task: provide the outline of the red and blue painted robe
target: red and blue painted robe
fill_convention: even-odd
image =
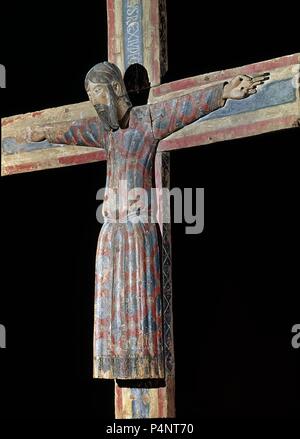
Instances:
[[[156,225],[150,221],[144,222],[151,210],[151,204],[145,205],[142,213],[143,221],[132,222],[131,218],[136,212],[136,203],[131,200],[124,209],[122,205],[118,206],[117,218],[119,221],[114,222],[116,218],[115,206],[112,202],[108,188],[118,191],[121,181],[126,179],[129,192],[133,188],[144,188],[149,196],[153,185],[153,171],[155,154],[159,140],[222,106],[222,97],[223,85],[218,85],[155,104],[136,107],[131,110],[128,128],[118,130],[104,136],[99,127],[99,120],[75,121],[67,131],[50,136],[48,140],[52,142],[104,147],[107,152],[107,170],[106,193],[103,205],[104,223],[101,229],[97,246],[94,321],[94,377],[101,378],[133,379],[164,378],[163,323],[159,246]]]

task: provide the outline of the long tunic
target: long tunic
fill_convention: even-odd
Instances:
[[[222,84],[188,94],[180,97],[154,104],[136,107],[131,110],[128,129],[120,129],[105,135],[99,126],[99,120],[75,121],[67,131],[48,136],[48,140],[52,142],[104,147],[107,152],[107,178],[103,209],[104,223],[101,229],[97,246],[95,280],[94,335],[94,378],[134,379],[164,378],[163,321],[160,269],[160,257],[156,224],[151,221],[151,189],[153,185],[153,169],[156,150],[159,140],[222,106]],[[123,193],[121,203],[117,205],[115,195]],[[143,188],[144,192],[140,195],[135,188]],[[123,190],[127,185],[127,193]]]

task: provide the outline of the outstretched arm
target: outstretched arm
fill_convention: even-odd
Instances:
[[[58,144],[67,144],[96,147],[107,149],[108,143],[108,134],[102,127],[101,123],[98,117],[82,120],[77,120],[70,123],[59,123],[48,126],[38,127],[32,132],[32,141],[40,141],[46,139],[51,143]]]
[[[223,96],[224,84],[221,84],[209,87],[175,98],[164,101],[154,104],[150,104],[150,108],[154,137],[158,139],[161,139],[206,115],[207,114],[223,106],[225,102]]]
[[[256,77],[252,77],[245,75],[240,75],[230,81],[212,86],[178,97],[150,105],[150,110],[152,122],[154,137],[158,139],[162,139],[167,136],[176,131],[223,106],[227,99],[243,99],[257,92],[257,86],[264,84],[265,81],[269,79],[269,73],[265,73]]]

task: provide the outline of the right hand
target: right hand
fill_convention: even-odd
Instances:
[[[225,85],[223,95],[223,99],[233,99],[238,100],[246,98],[256,93],[257,91],[257,87],[264,84],[270,77],[270,73],[265,73],[253,77],[246,75],[239,75],[231,80],[230,82]]]

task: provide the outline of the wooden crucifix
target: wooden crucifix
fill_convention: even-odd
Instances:
[[[155,159],[156,188],[168,187],[169,171],[169,157],[166,151],[268,132],[281,129],[299,126],[299,55],[294,55],[248,66],[182,80],[160,86],[160,80],[167,67],[166,34],[166,13],[164,1],[154,0],[108,0],[109,61],[118,65],[123,74],[131,64],[139,63],[147,69],[151,86],[148,103],[161,110],[165,103],[176,100],[201,90],[203,96],[212,89],[220,90],[234,78],[243,75],[261,78],[266,71],[270,80],[257,91],[253,96],[241,101],[229,100],[226,104],[207,111],[207,115],[192,124],[187,125],[167,136],[161,136]],[[106,159],[106,153],[104,149],[62,143],[62,145],[51,142],[51,136],[37,145],[35,141],[40,140],[39,133],[45,126],[53,133],[65,133],[67,128],[94,120],[97,115],[90,102],[73,105],[3,119],[3,144],[6,152],[3,156],[2,175],[88,162]],[[175,417],[175,371],[172,328],[172,299],[170,225],[163,222],[161,213],[167,208],[159,197],[160,226],[162,237],[162,277],[164,340],[164,382],[138,387],[119,386],[117,380],[115,387],[115,409],[117,418],[160,417]],[[183,119],[189,115],[182,114]]]

